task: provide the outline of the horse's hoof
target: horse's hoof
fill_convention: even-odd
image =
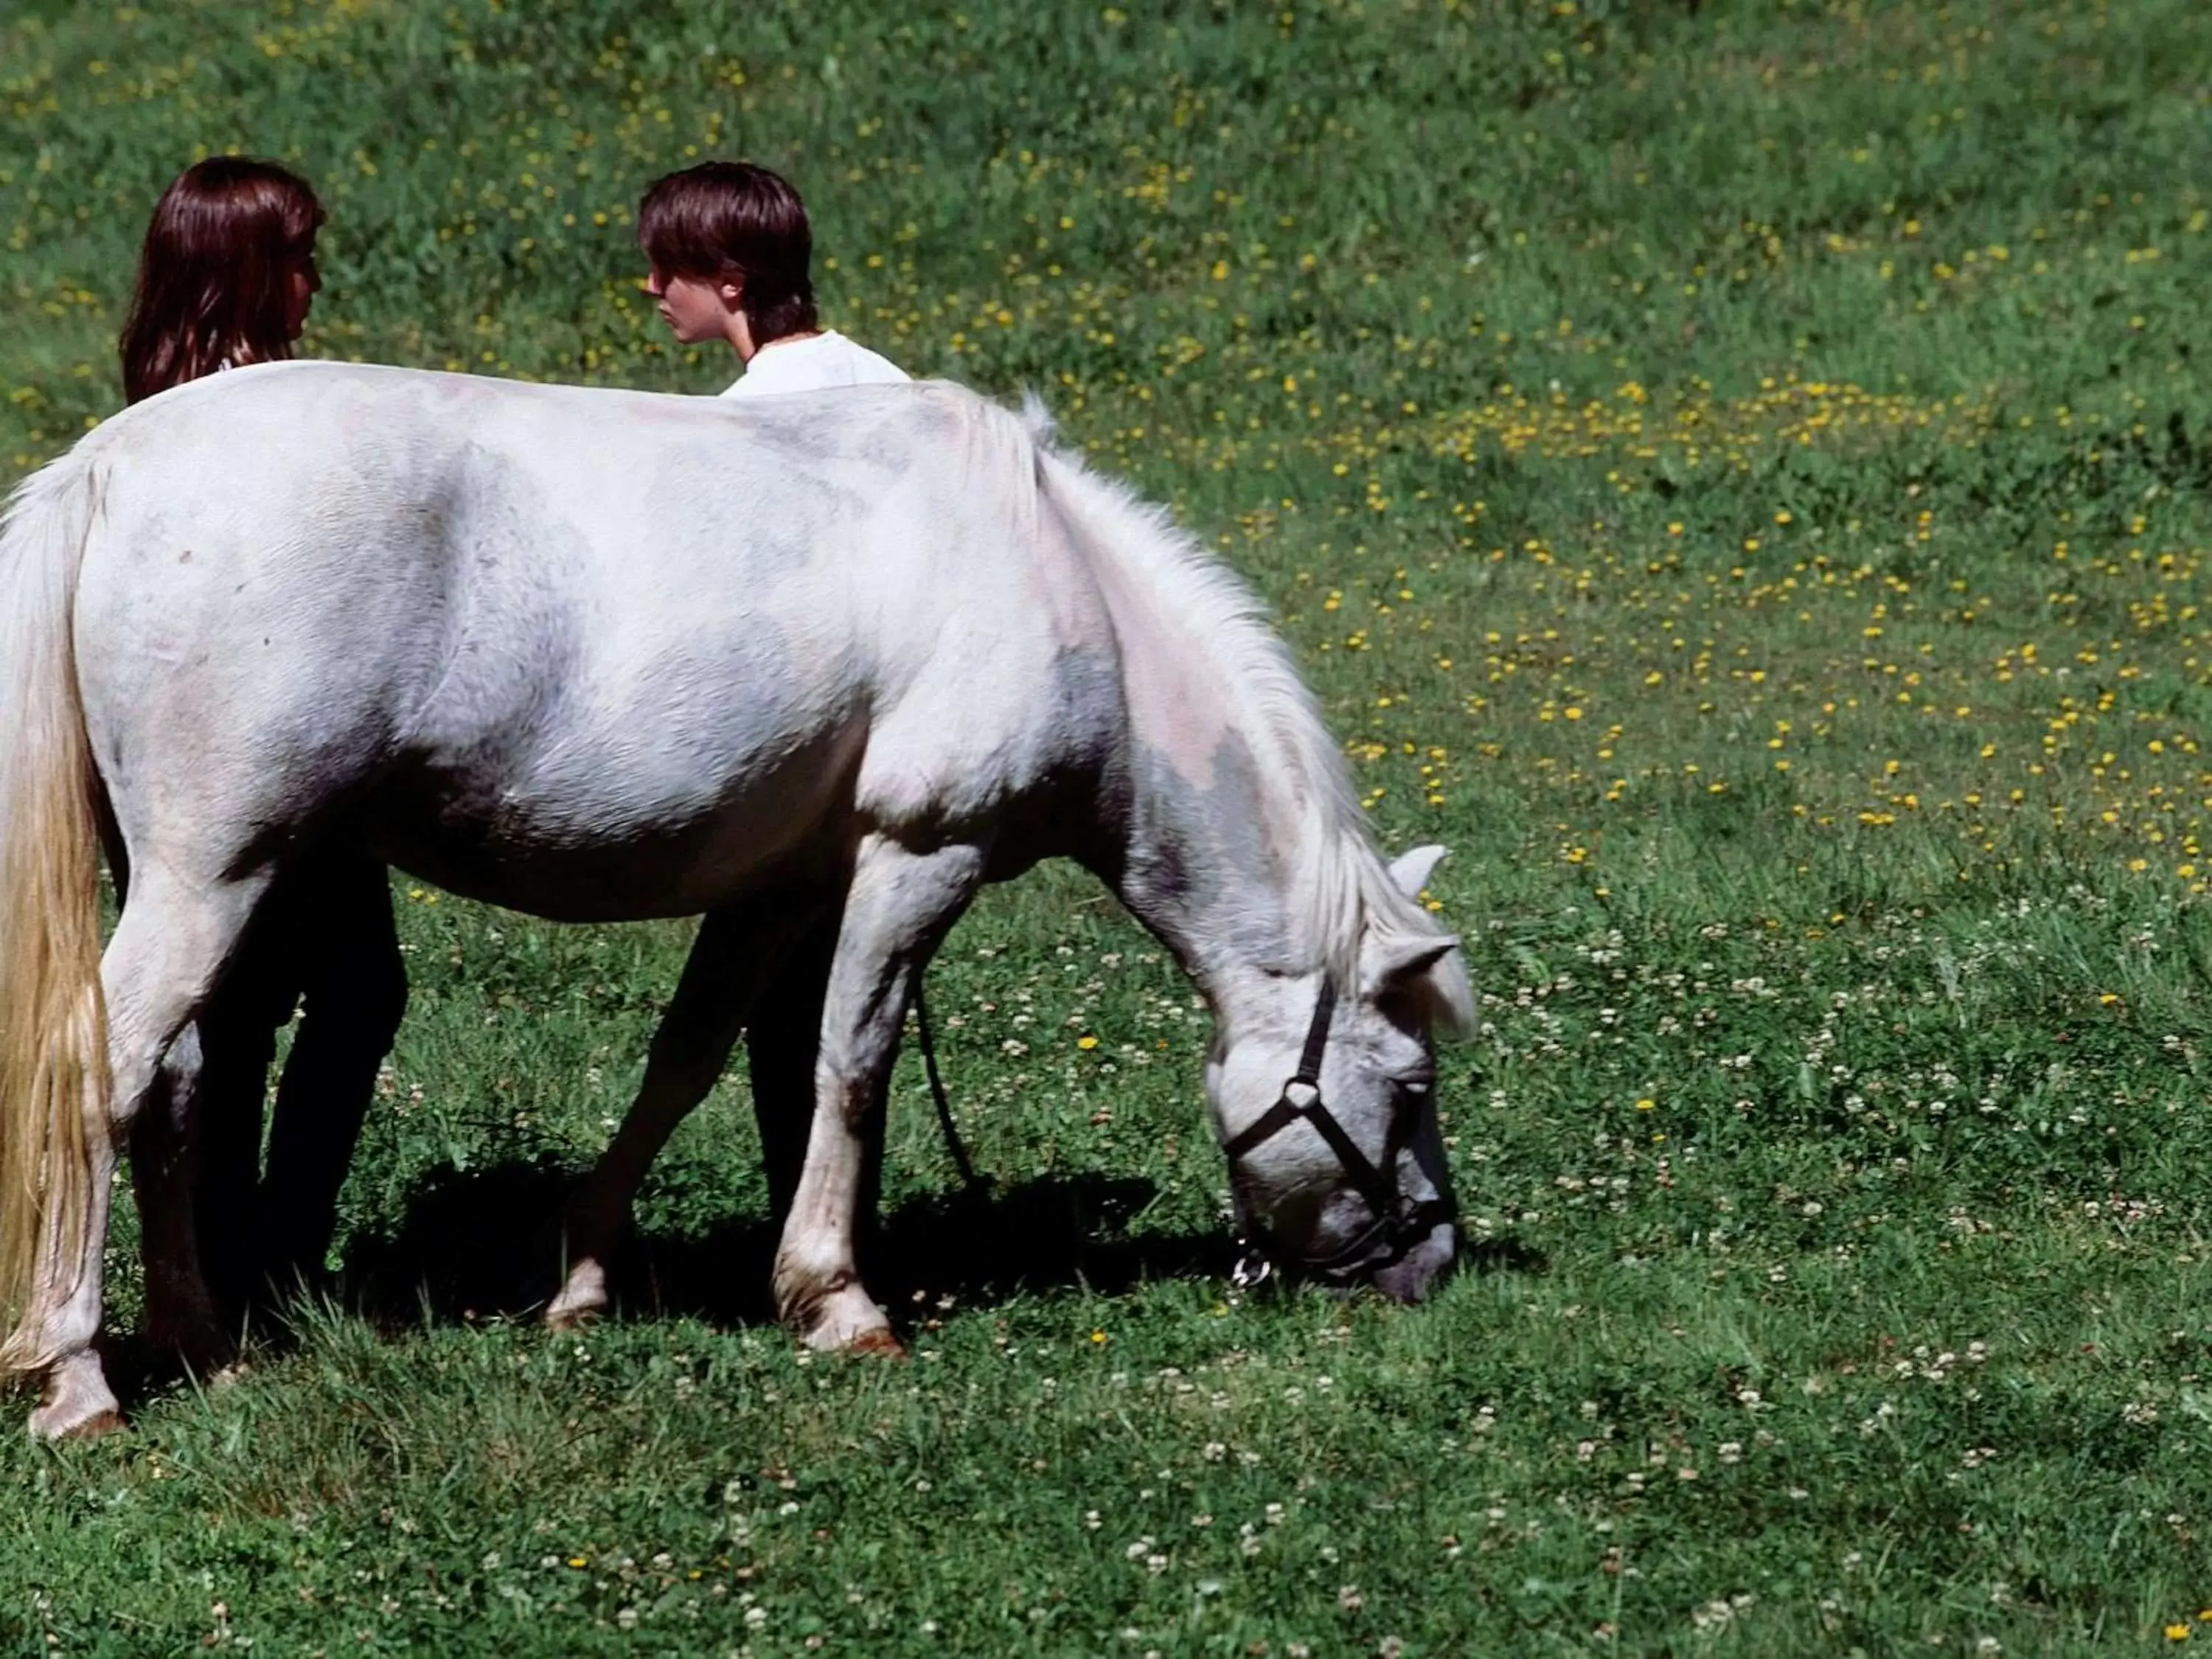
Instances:
[[[802,1339],[805,1346],[817,1352],[851,1354],[903,1354],[904,1350],[891,1333],[884,1313],[857,1283],[848,1282],[822,1300]]]
[[[31,1428],[34,1437],[52,1441],[90,1441],[124,1430],[127,1425],[119,1410],[110,1409],[101,1411],[69,1425],[57,1428],[42,1422],[43,1411],[32,1413]]]
[[[28,1427],[33,1437],[44,1440],[90,1439],[118,1431],[125,1426],[118,1401],[107,1384],[97,1354],[85,1352],[56,1364],[49,1373],[40,1404],[29,1414]]]

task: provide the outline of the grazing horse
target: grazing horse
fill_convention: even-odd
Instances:
[[[631,1120],[586,1190],[579,1259],[558,1311],[594,1305],[598,1257],[653,1150],[718,1072],[756,974],[820,903],[838,917],[811,1117],[773,1274],[782,1316],[817,1348],[890,1346],[888,1320],[858,1279],[853,1243],[876,1116],[915,975],[981,884],[1066,855],[1098,872],[1196,980],[1215,1017],[1205,1087],[1246,1226],[1282,1262],[1413,1300],[1450,1261],[1457,1240],[1433,1104],[1432,1030],[1465,1025],[1471,997],[1455,943],[1413,899],[1434,850],[1383,865],[1314,705],[1244,587],[1158,512],[1051,448],[1045,429],[949,385],[896,386],[743,404],[298,362],[250,368],[177,387],[119,415],[20,487],[0,535],[0,1297],[19,1311],[0,1363],[45,1376],[35,1434],[94,1433],[118,1419],[95,1349],[112,1175],[127,1132],[149,1245],[149,1329],[202,1359],[222,1353],[196,1260],[189,1169],[196,1018],[271,882],[318,846],[348,844],[468,896],[562,921],[708,918]],[[101,837],[131,873],[118,926],[101,954],[94,878]]]

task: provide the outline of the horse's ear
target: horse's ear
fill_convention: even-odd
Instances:
[[[1370,1000],[1402,988],[1432,970],[1445,957],[1460,947],[1461,941],[1455,935],[1405,935],[1371,945],[1366,959],[1362,963],[1363,990]]]
[[[1410,849],[1391,863],[1389,868],[1393,883],[1407,899],[1416,899],[1427,885],[1435,868],[1448,854],[1449,850],[1442,845],[1430,844]]]

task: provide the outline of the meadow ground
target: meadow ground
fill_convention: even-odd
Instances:
[[[979,905],[931,978],[958,1115],[995,1192],[963,1200],[910,1071],[894,1109],[888,1268],[912,1364],[811,1364],[763,1318],[763,1200],[741,1080],[718,1088],[654,1176],[620,1320],[556,1339],[526,1317],[552,1273],[551,1199],[612,1127],[681,954],[682,927],[562,931],[399,885],[416,998],[344,1207],[344,1298],[212,1394],[144,1364],[130,1433],[58,1449],[0,1435],[0,1631],[10,1651],[1127,1653],[2065,1653],[2212,1644],[2212,1348],[2207,1052],[2212,392],[2197,357],[2212,260],[2212,11],[2186,0],[1790,3],[920,4],[189,0],[141,9],[16,0],[0,28],[0,472],[22,471],[117,405],[111,343],[153,195],[194,154],[237,145],[295,160],[333,209],[312,349],[422,366],[710,391],[728,366],[665,346],[635,288],[628,211],[647,178],[702,153],[746,153],[789,170],[811,198],[831,319],[919,371],[1049,393],[1069,441],[1165,501],[1259,586],[1327,705],[1386,843],[1449,842],[1432,896],[1466,939],[1487,1024],[1446,1059],[1443,1098],[1471,1262],[1431,1307],[1227,1293],[1223,1170],[1197,1106],[1204,1015],[1156,946],[1077,875],[1046,871]],[[136,1316],[129,1237],[118,1238],[118,1325]]]

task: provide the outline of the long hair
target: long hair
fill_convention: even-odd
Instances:
[[[781,174],[750,162],[710,161],[666,175],[650,185],[638,209],[637,234],[641,248],[657,271],[714,282],[737,276],[742,283],[740,305],[756,344],[816,330],[818,321],[811,277],[811,228],[800,195]]]
[[[170,184],[156,205],[145,238],[131,313],[118,343],[127,401],[133,403],[229,365],[288,358],[292,351],[289,319],[290,275],[310,257],[325,213],[309,184],[283,167],[252,158],[214,157],[193,165]]]

